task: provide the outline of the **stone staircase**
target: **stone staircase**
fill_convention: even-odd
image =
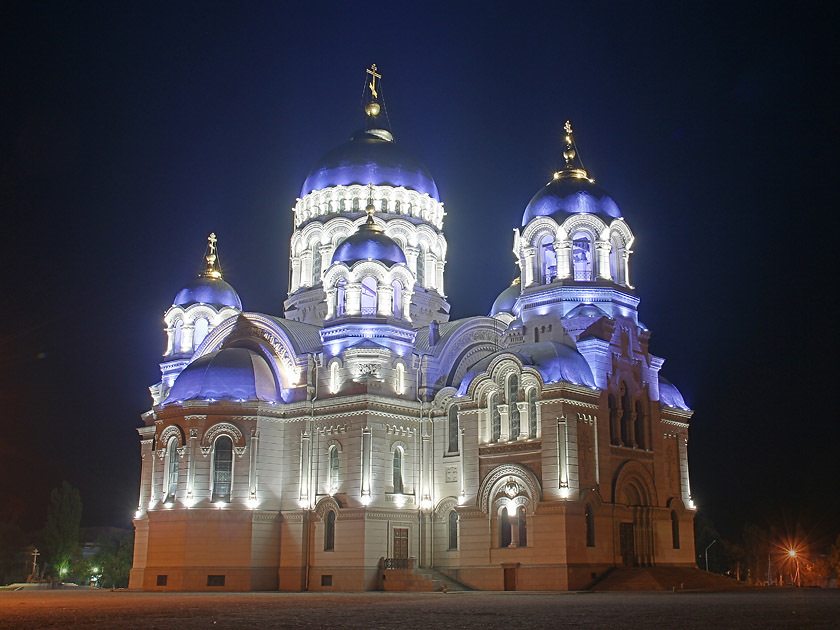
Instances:
[[[588,589],[592,591],[652,591],[709,590],[722,591],[737,590],[744,587],[735,580],[717,574],[709,573],[693,567],[616,567],[610,571],[601,579]]]
[[[413,568],[411,569],[389,569],[382,572],[383,578],[382,585],[384,591],[395,592],[413,591],[434,592],[447,591],[445,592],[471,590],[466,586],[434,569],[426,568]]]

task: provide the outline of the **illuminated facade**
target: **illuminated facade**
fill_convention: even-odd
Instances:
[[[693,566],[693,518],[686,450],[690,411],[677,389],[658,374],[664,360],[649,353],[650,331],[640,322],[628,264],[634,237],[614,200],[590,179],[577,158],[571,126],[566,125],[566,166],[528,203],[512,244],[521,274],[497,299],[488,315],[451,321],[443,284],[447,248],[439,190],[426,169],[395,142],[378,89],[380,76],[374,66],[368,72],[366,127],[321,160],[308,175],[294,210],[289,294],[284,318],[243,311],[240,298],[222,276],[213,234],[206,253],[207,270],[179,293],[165,316],[167,347],[141,434],[142,471],[131,587],[153,590],[361,590],[435,587],[441,573],[475,589],[565,590],[582,588],[615,565]]]

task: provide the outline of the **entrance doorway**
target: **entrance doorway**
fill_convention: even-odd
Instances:
[[[408,542],[409,544],[409,532],[408,528],[394,528],[393,533],[393,557],[399,559],[408,559],[409,555]]]
[[[620,550],[624,566],[636,566],[635,555],[635,529],[633,523],[620,523]]]
[[[504,573],[504,591],[516,591],[516,567],[506,567],[503,569]]]

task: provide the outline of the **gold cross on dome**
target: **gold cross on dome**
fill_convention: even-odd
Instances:
[[[376,64],[372,64],[371,68],[366,70],[366,73],[372,75],[372,81],[367,85],[370,89],[371,93],[374,98],[378,98],[378,94],[376,88],[376,79],[378,78],[382,79],[382,75],[377,73],[377,68]]]
[[[211,233],[208,237],[208,245],[210,254],[215,254],[217,238],[215,233]]]
[[[564,129],[567,134],[571,134],[573,132],[571,124],[569,120],[567,120],[564,126]]]

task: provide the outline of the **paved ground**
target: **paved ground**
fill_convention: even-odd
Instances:
[[[665,628],[716,630],[720,628],[840,628],[840,591],[798,590],[791,589],[732,593],[514,593],[495,592],[437,593],[284,594],[280,593],[181,594],[92,591],[52,591],[0,592],[0,628],[94,628],[98,630],[143,628],[189,630],[202,628],[294,628],[298,627],[393,628],[498,628],[528,630],[535,628],[607,628],[611,630]]]

